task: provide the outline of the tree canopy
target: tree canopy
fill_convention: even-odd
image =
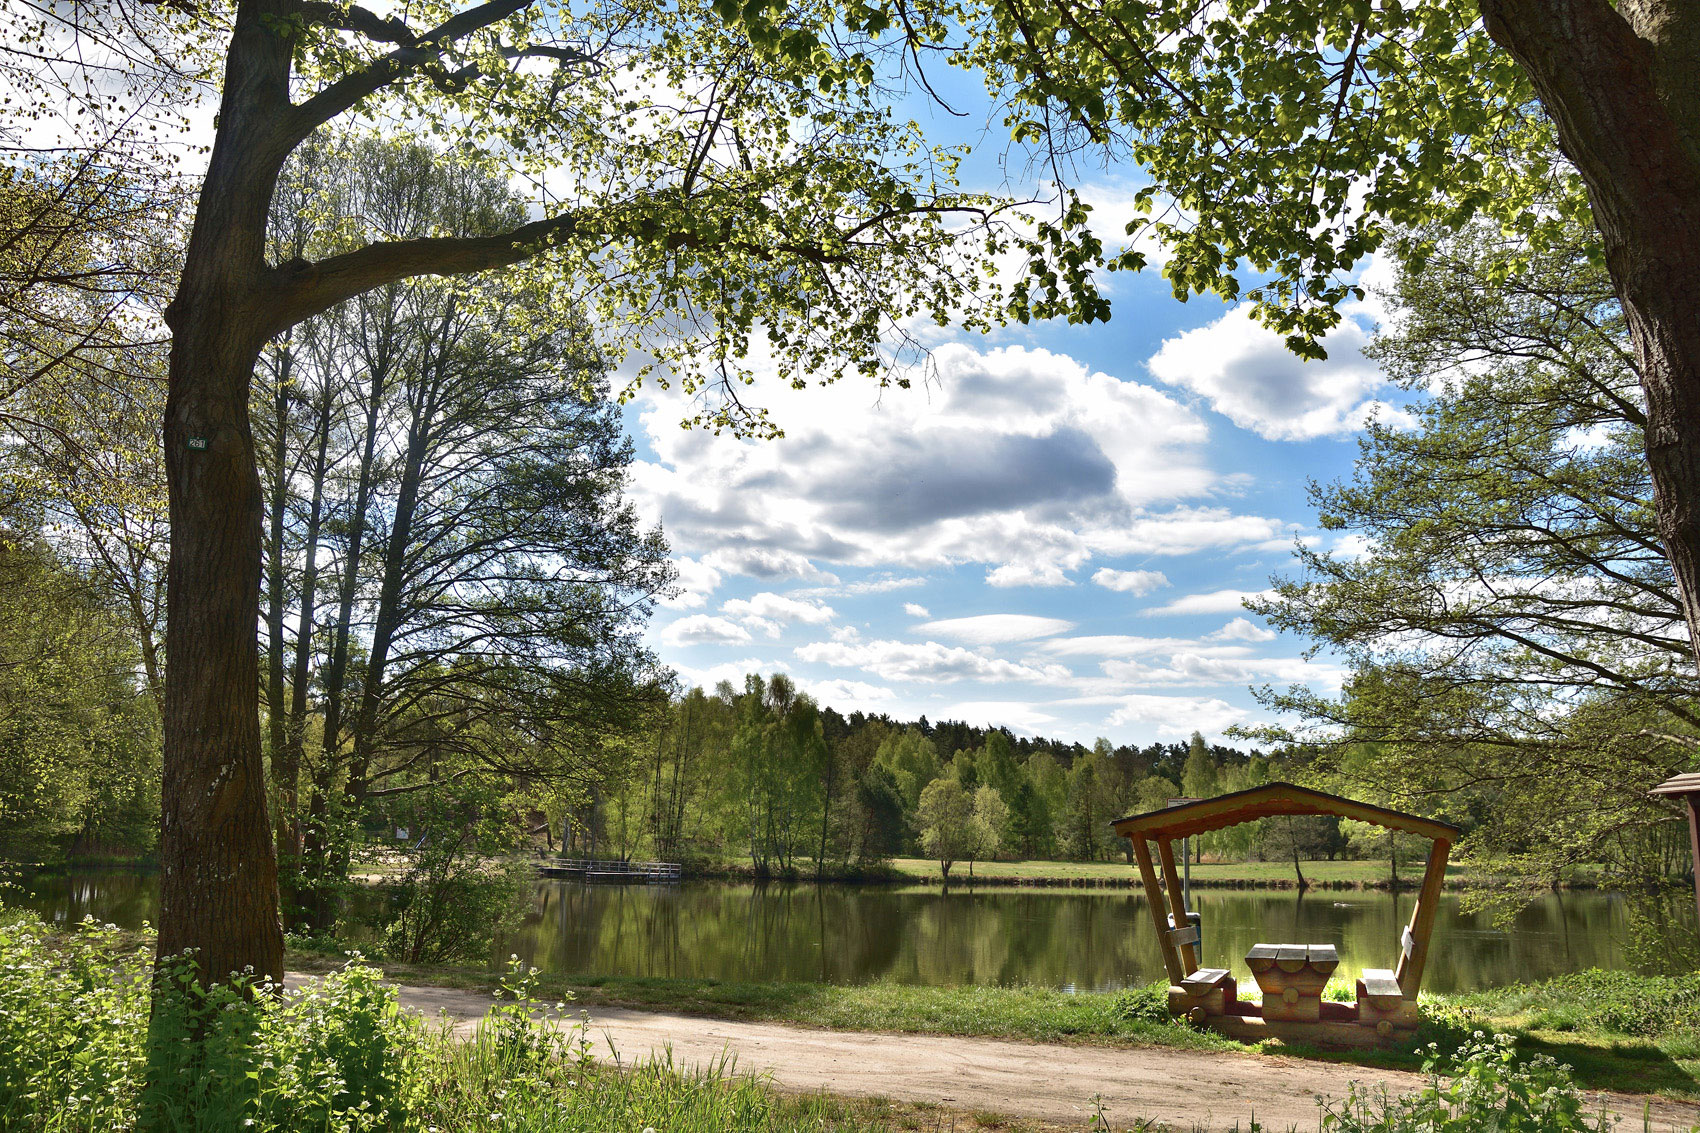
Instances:
[[[1412,423],[1375,423],[1364,437],[1354,479],[1312,489],[1322,524],[1346,537],[1333,551],[1299,547],[1300,574],[1277,579],[1272,597],[1253,603],[1273,624],[1309,637],[1348,658],[1355,671],[1338,699],[1294,688],[1264,699],[1303,718],[1285,734],[1322,752],[1321,766],[1361,791],[1480,822],[1466,848],[1521,868],[1535,884],[1547,884],[1571,863],[1602,862],[1627,883],[1660,884],[1680,862],[1680,821],[1646,797],[1647,788],[1691,763],[1698,720],[1680,602],[1649,503],[1642,396],[1621,310],[1580,226],[1534,255],[1479,222],[1454,235],[1438,235],[1422,271],[1406,263],[1396,276],[1393,323],[1374,349],[1384,367],[1417,395]]]

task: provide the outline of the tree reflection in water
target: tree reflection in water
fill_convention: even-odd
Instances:
[[[694,883],[674,887],[614,886],[539,881],[534,914],[515,940],[502,942],[493,964],[513,952],[548,972],[762,981],[858,983],[884,980],[919,985],[1020,984],[1106,990],[1141,984],[1163,976],[1150,918],[1137,891],[995,888],[920,888]],[[1579,891],[1544,895],[1501,929],[1490,913],[1464,913],[1455,894],[1444,896],[1424,986],[1438,992],[1478,989],[1593,967],[1656,969],[1687,962],[1679,944],[1694,941],[1692,900],[1627,899],[1619,894]],[[1414,896],[1377,891],[1199,890],[1193,896],[1203,919],[1205,962],[1243,972],[1243,954],[1257,942],[1333,943],[1341,954],[1335,980],[1350,981],[1364,968],[1391,966]],[[130,928],[155,915],[157,878],[147,872],[101,869],[37,876],[26,902],[63,924],[88,914]]]

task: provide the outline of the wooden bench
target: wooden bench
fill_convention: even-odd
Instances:
[[[1393,971],[1384,969],[1366,969],[1360,974],[1359,982],[1365,994],[1373,999],[1403,1000],[1403,992]],[[1377,1004],[1385,1009],[1396,1005],[1390,1002],[1384,1005]]]
[[[1171,1012],[1178,1016],[1184,1016],[1201,1026],[1208,1018],[1222,1015],[1230,1010],[1237,1000],[1237,983],[1228,970],[1220,968],[1199,968],[1190,973],[1177,985],[1171,987],[1169,993],[1169,1005]]]
[[[1414,1028],[1420,1023],[1420,1015],[1414,999],[1407,999],[1394,971],[1385,969],[1366,969],[1361,973],[1357,983],[1357,1004],[1358,1022],[1362,1025],[1373,1026],[1382,1037],[1392,1036],[1395,1027],[1405,1031]]]
[[[1193,972],[1182,980],[1181,986],[1189,995],[1204,995],[1220,986],[1228,979],[1230,974],[1227,969],[1215,968],[1202,968]]]

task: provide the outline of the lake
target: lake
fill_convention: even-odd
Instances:
[[[535,885],[533,913],[515,940],[504,942],[498,954],[513,952],[546,971],[561,973],[847,983],[886,981],[926,985],[1013,984],[1103,990],[1141,984],[1163,977],[1150,917],[1139,891],[1117,890],[771,885],[702,882],[673,886],[613,886],[542,880]],[[1439,992],[1472,990],[1594,967],[1633,968],[1628,903],[1619,893],[1581,891],[1545,894],[1502,931],[1487,914],[1465,914],[1456,895],[1444,895],[1424,987]],[[1365,967],[1393,967],[1414,895],[1376,892],[1199,889],[1193,901],[1203,920],[1205,962],[1243,972],[1243,955],[1255,942],[1334,943],[1341,955],[1337,978],[1350,979]],[[38,876],[28,903],[62,924],[88,915],[132,928],[156,913],[156,877],[150,874],[107,869]],[[1692,904],[1676,903],[1676,915],[1693,918]]]

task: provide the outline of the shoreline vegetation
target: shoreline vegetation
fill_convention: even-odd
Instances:
[[[1140,889],[1140,880],[1133,864],[1122,862],[1020,861],[978,861],[971,876],[960,863],[948,878],[941,877],[937,862],[913,858],[896,858],[878,867],[827,870],[817,879],[826,884],[944,885],[950,887],[1019,887]],[[1386,863],[1370,860],[1304,861],[1306,889],[1329,891],[1355,890],[1414,891],[1421,885],[1421,867],[1402,867],[1396,885]],[[1202,889],[1299,889],[1290,864],[1276,862],[1207,862],[1192,865],[1190,886]],[[818,877],[809,865],[760,877],[748,862],[684,863],[684,880],[815,882]],[[1509,880],[1486,865],[1449,865],[1444,887],[1451,891],[1487,888],[1507,884]],[[1591,890],[1602,887],[1598,874],[1584,866],[1567,871],[1553,889]]]
[[[833,866],[818,874],[807,860],[791,868],[759,874],[748,860],[681,862],[683,881],[811,883],[854,885],[942,886],[950,888],[999,887],[1140,889],[1139,877],[1131,863],[1048,860],[980,861],[971,875],[960,862],[948,878],[941,877],[937,862],[918,858],[894,858],[882,863],[857,867]],[[1421,885],[1420,863],[1402,864],[1396,885],[1385,860],[1348,859],[1304,861],[1302,865],[1307,889],[1323,891],[1414,891]],[[1206,862],[1191,866],[1190,886],[1199,889],[1264,889],[1292,891],[1298,889],[1290,862]],[[150,873],[158,868],[153,858],[103,855],[21,867],[28,873],[59,874],[88,869],[118,868]],[[1489,863],[1453,863],[1446,868],[1446,891],[1480,890],[1513,883]],[[383,884],[402,867],[379,856],[356,863],[350,880]],[[1595,890],[1605,886],[1597,868],[1572,867],[1550,887],[1556,890]],[[535,864],[546,865],[551,858],[538,857]]]

